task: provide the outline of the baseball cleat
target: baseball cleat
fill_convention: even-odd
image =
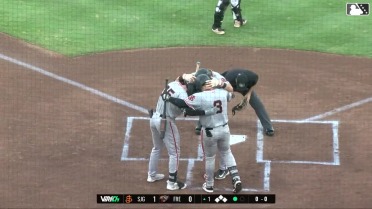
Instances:
[[[207,187],[206,183],[203,183],[203,187],[202,185],[203,190],[209,193],[213,193],[213,186]]]
[[[266,129],[265,132],[266,135],[269,136],[274,136],[274,132],[275,133],[273,129]]]
[[[234,20],[234,27],[238,28],[246,24],[247,22],[247,20],[243,19],[242,21],[236,20]]]
[[[219,170],[215,172],[214,177],[215,179],[220,180],[225,179],[228,174],[229,176],[229,172],[226,168],[226,170],[223,170],[219,169]]]
[[[200,135],[201,133],[201,127],[197,127],[199,126],[195,127],[195,133],[196,135]]]
[[[233,182],[233,188],[234,186],[233,191],[235,193],[239,193],[242,189],[242,184],[240,180],[241,179],[234,179]]]
[[[220,28],[212,28],[212,31],[217,34],[220,35],[226,34],[225,33],[224,29]]]
[[[163,174],[155,174],[155,176],[152,176],[148,175],[147,182],[150,182],[151,183],[162,179],[166,176]]]
[[[168,180],[167,183],[167,189],[170,190],[176,190],[185,189],[187,186],[188,185],[182,182],[176,181],[178,182],[172,182]]]

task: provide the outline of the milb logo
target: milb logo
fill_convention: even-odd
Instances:
[[[365,16],[369,15],[369,3],[347,3],[346,6],[346,14],[349,16]]]
[[[111,194],[98,194],[97,197],[97,203],[117,203],[121,204],[119,203],[124,203],[123,195]]]

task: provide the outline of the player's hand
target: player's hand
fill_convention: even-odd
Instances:
[[[216,107],[212,107],[214,108],[211,108],[207,110],[205,110],[205,115],[208,116],[212,115],[217,114],[217,113],[219,110],[220,109]]]
[[[222,86],[222,81],[220,80],[214,79],[210,79],[212,80],[208,80],[206,83],[207,87],[212,88],[218,88]]]
[[[190,83],[193,83],[195,81],[196,77],[192,74],[183,74],[182,77],[183,79]]]
[[[165,101],[169,101],[169,99],[171,96],[166,92],[164,93],[162,93],[161,96],[164,102]]]

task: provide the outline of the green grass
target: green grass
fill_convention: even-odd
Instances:
[[[211,27],[216,0],[209,1],[195,0],[188,1],[180,0],[140,0],[134,1],[124,0],[0,0],[0,31],[54,51],[70,56],[106,51],[126,49],[183,46],[242,46],[284,48],[316,51],[341,54],[372,57],[372,15],[368,16],[353,17],[345,15],[345,6],[347,1],[333,0],[328,1],[320,0],[292,1],[294,0],[268,1],[256,0],[242,1],[243,14],[249,21],[247,26],[239,29],[233,28],[230,10],[226,10],[225,19],[223,26],[227,33],[221,37],[211,32]]]

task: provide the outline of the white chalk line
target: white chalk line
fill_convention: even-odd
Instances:
[[[327,165],[336,166],[340,165],[339,148],[338,132],[339,122],[337,121],[315,121],[293,120],[272,120],[272,122],[286,123],[307,124],[328,124],[332,125],[332,129],[333,151],[332,149],[333,157],[333,162],[315,161],[308,161],[290,160],[284,161],[286,160],[268,160],[264,159],[264,141],[263,128],[260,121],[257,119],[257,138],[256,161],[258,163],[265,163],[264,175],[263,184],[263,191],[270,191],[270,181],[271,165],[272,163],[295,164],[306,164],[323,165]],[[268,141],[273,140],[271,139],[267,139]]]
[[[333,161],[329,162],[325,161],[310,161],[288,160],[265,160],[264,157],[264,143],[263,128],[259,120],[257,120],[257,146],[256,161],[259,163],[265,163],[269,162],[271,163],[304,164],[330,165],[340,165],[339,150],[339,145],[338,132],[339,122],[337,121],[314,121],[292,120],[272,120],[272,122],[288,123],[305,124],[328,124],[332,125],[332,147]],[[268,139],[266,140],[270,140],[272,139]]]
[[[340,122],[336,121],[332,124],[333,136],[333,155],[334,165],[340,165],[339,146],[339,138],[338,133],[339,127],[339,123]]]
[[[347,105],[337,108],[336,108],[332,110],[315,116],[305,119],[302,120],[304,121],[310,121],[317,120],[333,115],[350,109],[364,104],[370,102],[372,102],[372,97],[371,97],[364,99]]]
[[[133,120],[149,120],[149,117],[127,117],[126,130],[124,140],[123,151],[121,157],[121,161],[148,161],[148,158],[140,157],[128,157],[130,136],[131,130],[133,126]],[[203,154],[201,144],[199,140],[197,151],[197,156],[194,158],[179,158],[180,161],[187,161],[186,178],[186,182],[188,185],[192,185],[193,177],[193,171],[196,161],[201,162],[203,161]],[[264,177],[263,184],[263,189],[249,188],[243,188],[242,191],[249,192],[258,192],[269,191],[270,185],[270,162],[265,162]],[[191,121],[195,121],[199,118],[194,118],[177,118],[178,120]],[[219,188],[215,191],[226,191],[224,192],[231,191],[232,193],[232,188]],[[188,186],[188,190],[201,190],[201,186],[199,187]],[[165,161],[169,159],[166,158],[160,158],[159,160]]]
[[[44,75],[71,85],[111,101],[146,114],[148,109],[142,107],[120,99],[85,85],[50,72],[41,68],[35,66],[4,55],[0,53],[0,58],[7,61],[26,68]],[[270,173],[271,161],[267,160],[263,160],[263,141],[262,126],[260,131],[258,131],[257,138],[257,162],[265,163],[264,180],[264,190],[269,192],[270,186]],[[333,125],[333,129],[338,131],[333,131],[334,162],[321,162],[299,161],[275,161],[278,163],[302,163],[332,165],[340,165],[339,157],[338,128],[338,123]],[[299,121],[296,123],[302,123],[305,121],[309,122],[326,117],[372,101],[372,97],[332,110],[328,112]],[[128,158],[128,145],[130,133],[133,121],[133,117],[128,120],[121,159],[130,160],[148,160],[145,158]],[[192,179],[192,171],[195,160],[200,161],[200,149],[198,149],[198,158],[194,159],[190,158],[180,160],[188,160],[187,177],[189,183]],[[181,118],[177,120],[197,120],[197,118]],[[259,190],[247,188],[242,191],[259,191]],[[277,120],[277,122],[284,122],[287,120]],[[328,120],[322,123],[329,123]],[[139,119],[145,119],[144,117]]]
[[[100,91],[96,89],[92,88],[80,83],[66,78],[50,72],[41,68],[32,65],[18,60],[4,55],[0,53],[0,59],[4,60],[23,67],[31,70],[35,72],[37,72],[46,76],[60,81],[71,85],[83,90],[87,91],[95,95],[99,96],[115,103],[117,103],[132,109],[139,111],[139,112],[147,114],[148,110],[145,108],[120,99]]]

